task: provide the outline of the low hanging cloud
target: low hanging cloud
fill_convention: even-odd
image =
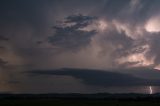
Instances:
[[[76,69],[62,68],[64,69],[50,70],[35,70],[26,72],[29,76],[32,75],[35,77],[38,76],[43,76],[47,75],[52,76],[71,76],[77,79],[80,79],[84,84],[97,86],[101,86],[105,87],[108,86],[142,86],[159,85],[159,80],[153,80],[145,79],[137,77],[127,74],[115,72],[101,70],[83,69]],[[140,71],[136,69],[135,71]],[[148,71],[147,68],[146,71]],[[124,71],[126,71],[125,69]],[[159,72],[158,74],[160,74]]]

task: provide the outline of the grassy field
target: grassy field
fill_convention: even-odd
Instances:
[[[145,100],[141,101],[127,100],[47,100],[44,99],[40,100],[1,100],[0,102],[0,106],[158,106],[160,105],[160,101],[156,100],[157,101],[151,101],[151,100],[149,101]]]

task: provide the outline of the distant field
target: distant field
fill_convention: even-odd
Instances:
[[[36,99],[38,100],[0,100],[0,106],[160,106],[160,101],[156,100],[157,101],[152,100],[154,101],[149,100],[151,101],[144,100],[142,101],[136,101],[132,100],[126,101],[128,100],[46,100],[44,99],[40,100]]]
[[[160,106],[160,94],[155,94],[151,95],[145,94],[111,94],[103,93],[101,94],[0,94],[0,106]]]

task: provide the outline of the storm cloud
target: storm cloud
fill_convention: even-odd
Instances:
[[[16,56],[21,57],[26,65],[30,64],[38,66],[39,62],[39,58],[41,58],[45,61],[44,64],[46,63],[50,64],[50,62],[56,63],[64,56],[70,54],[69,58],[73,56],[73,51],[78,50],[78,52],[74,52],[74,57],[69,59],[74,60],[80,60],[77,64],[78,67],[84,67],[80,64],[84,62],[78,58],[85,54],[85,57],[92,52],[94,55],[95,59],[90,61],[98,61],[104,66],[106,63],[106,67],[110,68],[113,66],[119,67],[142,66],[152,66],[156,67],[159,63],[158,54],[159,56],[159,51],[152,52],[155,48],[154,42],[159,42],[155,40],[158,34],[154,34],[148,31],[146,26],[154,17],[158,17],[157,14],[158,14],[155,10],[159,8],[157,5],[160,2],[156,0],[152,1],[136,0],[128,0],[116,1],[106,0],[98,2],[96,1],[72,1],[74,0],[66,1],[51,1],[49,0],[45,1],[39,0],[41,1],[30,1],[24,2],[17,0],[13,2],[2,1],[1,11],[4,13],[1,20],[2,25],[1,26],[4,30],[0,32],[6,36],[2,36],[1,39],[6,40],[11,39],[8,44],[14,51]],[[65,61],[58,65],[60,66],[65,66],[69,63],[64,62],[68,60],[62,60]],[[92,65],[88,65],[88,69],[98,63],[93,63]],[[139,55],[139,59],[129,59]],[[64,6],[60,10],[60,4]],[[87,4],[91,4],[90,6],[86,6]],[[85,51],[84,54],[80,53]],[[57,58],[55,61],[54,57]],[[35,58],[33,62],[33,58]],[[104,60],[108,60],[107,62]]]
[[[39,75],[44,75],[44,74],[53,76],[57,75],[59,76],[51,80],[59,79],[56,84],[58,84],[69,77],[70,81],[76,84],[75,79],[86,84],[99,86],[128,85],[158,85],[159,80],[151,81],[147,79],[154,78],[158,78],[159,74],[153,69],[160,69],[160,45],[159,41],[160,29],[160,17],[159,13],[160,7],[160,0],[119,0],[121,1],[113,0],[26,0],[0,0],[0,69],[1,77],[0,79],[4,85],[6,85],[8,90],[15,91],[20,91],[25,89],[29,91],[35,89],[35,83],[41,86],[47,82],[48,82],[47,89],[52,90],[50,86],[49,82],[53,82]],[[30,74],[35,74],[40,77],[30,77],[23,73],[29,70],[33,70]],[[147,72],[141,74],[139,71],[131,70],[137,68],[143,72]],[[61,69],[64,67],[74,68],[72,69]],[[15,84],[14,90],[9,86]],[[81,69],[96,69],[94,70],[79,70]],[[22,83],[16,83],[18,79]],[[140,78],[133,76],[135,74]],[[34,83],[30,80],[36,81]],[[45,82],[42,85],[41,82]]]
[[[72,49],[72,50],[81,48],[86,46],[91,43],[91,38],[96,34],[96,30],[92,30],[88,31],[82,30],[85,28],[91,24],[92,24],[92,23],[95,19],[94,17],[86,16],[84,16],[80,14],[81,15],[76,15],[68,16],[64,22],[61,22],[62,25],[53,26],[56,31],[54,35],[49,37],[49,43],[50,43],[54,46],[55,46],[68,50],[68,49]]]
[[[83,83],[86,84],[97,86],[129,86],[140,86],[157,85],[155,86],[159,85],[159,80],[151,80],[139,78],[128,74],[121,73],[109,71],[98,70],[84,69],[76,69],[62,68],[64,69],[50,70],[36,70],[27,72],[29,76],[30,75],[39,76],[43,75],[42,76],[48,75],[53,76],[72,76],[78,79],[82,80]]]

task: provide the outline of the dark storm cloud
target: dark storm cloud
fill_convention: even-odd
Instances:
[[[62,21],[62,25],[60,25],[54,26],[55,32],[55,34],[54,35],[49,37],[49,43],[50,43],[54,46],[65,49],[78,49],[86,46],[91,43],[91,39],[96,33],[96,31],[94,30],[87,31],[82,29],[85,28],[91,24],[92,24],[92,23],[95,19],[96,18],[89,16],[85,16],[80,14],[78,15],[73,15],[66,17],[66,19],[63,23]]]
[[[120,73],[105,72],[100,70],[90,70],[70,69],[33,71],[31,74],[38,75],[48,75],[71,76],[81,80],[86,84],[99,86],[138,85],[159,85],[159,80],[154,81],[150,81],[134,77],[134,76],[123,74],[119,74],[126,71],[121,69],[131,66],[135,66],[140,63],[139,67],[150,67],[150,64],[156,66],[160,64],[160,52],[159,33],[149,32],[146,30],[145,25],[148,21],[156,16],[159,17],[160,4],[160,0],[0,0],[0,15],[1,13],[0,21],[0,68],[9,64],[15,65],[16,68],[20,66],[24,67],[19,70],[34,69],[44,69],[66,67],[94,68],[103,69],[118,68]],[[24,78],[20,74],[16,74],[8,70],[6,74],[15,76],[10,83],[16,83],[14,79],[20,75],[20,80],[29,80]],[[143,62],[143,57],[136,57],[136,54],[144,54],[144,57],[150,60],[154,57],[154,61],[146,65]],[[94,28],[88,31],[88,26],[92,26],[94,21],[101,22],[101,30],[98,25]],[[120,64],[115,60],[123,58],[124,62]],[[150,76],[150,73],[139,74],[141,78],[146,75]],[[126,70],[133,74],[134,74],[135,70]],[[128,56],[134,55],[134,57],[129,60]],[[156,77],[160,75],[153,73],[152,77],[156,75]],[[2,57],[6,58],[7,62],[1,58]],[[106,29],[102,30],[106,23]],[[143,47],[147,45],[147,49]],[[33,83],[31,88],[34,88]],[[76,50],[77,52],[72,52]]]
[[[0,3],[0,10],[3,14],[1,18],[1,23],[25,23],[29,24],[29,27],[33,33],[26,35],[24,34],[31,31],[25,30],[21,32],[24,32],[18,35],[19,31],[23,29],[23,27],[13,34],[12,33],[8,36],[15,36],[15,40],[12,47],[16,50],[17,55],[21,55],[22,58],[26,58],[32,62],[32,57],[36,56],[36,54],[42,54],[41,57],[37,56],[36,61],[37,58],[42,58],[43,55],[45,59],[46,57],[50,51],[46,49],[48,47],[43,47],[45,44],[46,38],[55,48],[59,48],[69,50],[73,50],[81,48],[84,48],[91,43],[92,37],[94,40],[95,34],[100,35],[100,34],[93,30],[89,31],[83,30],[80,29],[85,29],[89,25],[91,25],[93,20],[95,20],[95,16],[99,17],[99,19],[103,18],[112,23],[113,20],[126,24],[133,27],[127,27],[132,30],[139,25],[144,24],[151,16],[156,14],[156,10],[160,8],[158,7],[159,1],[157,0],[149,1],[151,0],[120,0],[122,1],[106,0],[99,1],[93,0],[89,0],[85,1],[73,0],[66,1],[64,0],[60,1],[56,0],[27,0],[29,1],[17,0],[12,1],[6,0],[2,0]],[[115,29],[117,28],[113,27],[112,31],[108,32],[106,30],[106,37],[101,37],[101,41],[107,43],[102,43],[101,49],[106,52],[111,51],[103,46],[110,44],[114,46],[114,51],[111,56],[113,56],[112,61],[122,56],[129,54],[136,53],[140,53],[144,51],[143,49],[138,49],[141,44],[137,44],[135,47],[135,42],[137,42],[127,35],[125,30],[120,33]],[[46,27],[46,22],[50,22],[50,25],[47,24],[47,28],[50,28],[50,26],[54,26],[55,34],[41,34]],[[57,25],[53,23],[59,18],[61,22],[62,17],[66,19],[60,24],[64,25]],[[135,64],[138,62],[129,62],[125,64]],[[79,12],[86,15],[70,15],[73,14],[79,14]],[[135,4],[130,5],[132,1],[135,1]],[[41,46],[42,44],[42,48],[37,49],[37,46]],[[29,36],[28,39],[22,38]],[[53,14],[53,19],[51,15],[49,14]],[[65,26],[69,24],[71,26]],[[41,39],[40,36],[44,36]],[[22,26],[20,25],[17,29]],[[18,36],[21,36],[19,39]],[[49,35],[49,39],[47,39]],[[42,51],[46,51],[45,53]],[[51,19],[48,21],[46,20]],[[78,63],[81,64],[81,62]]]
[[[124,74],[115,72],[111,72],[99,70],[83,69],[59,69],[57,70],[40,70],[28,71],[27,73],[30,75],[41,76],[45,75],[49,75],[54,76],[54,75],[63,76],[72,76],[83,81],[83,83],[91,85],[100,86],[126,86],[143,85],[156,84],[156,85],[160,83],[154,83],[159,81],[155,80],[157,81],[152,81],[144,79],[138,78],[128,74]]]
[[[86,16],[85,16],[81,14],[77,15],[73,15],[66,17],[65,23],[74,23],[77,25],[71,26],[76,29],[77,29],[85,27],[90,24],[92,23],[92,21],[96,19],[96,17]]]

